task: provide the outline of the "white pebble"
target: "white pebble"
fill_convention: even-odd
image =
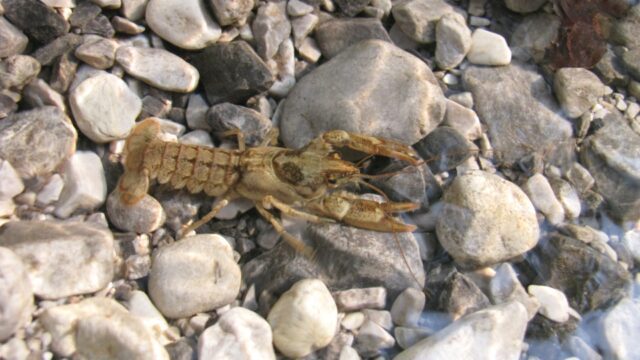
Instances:
[[[184,49],[193,50],[201,49],[216,42],[221,34],[221,28],[212,18],[203,0],[150,0],[146,8],[146,14],[145,19],[153,32],[165,40],[175,45]]]
[[[569,318],[569,307],[567,299],[563,292],[547,286],[533,285],[528,286],[528,293],[537,298],[540,304],[539,313],[552,320],[561,323],[567,321]]]
[[[222,315],[216,324],[206,329],[198,339],[198,359],[218,359],[229,360],[236,359],[275,360],[275,355],[272,343],[272,331],[267,322],[261,317],[252,311],[239,307],[235,307]]]
[[[279,298],[270,311],[267,319],[273,330],[273,342],[277,349],[284,355],[290,357],[303,357],[320,348],[327,346],[333,338],[337,324],[337,307],[329,291],[322,281],[315,279],[307,279],[299,281]]]
[[[565,213],[562,204],[557,199],[547,179],[541,174],[535,174],[527,180],[523,187],[524,190],[527,194],[536,208],[544,214],[550,223],[556,225],[562,223],[564,220]]]
[[[105,175],[101,160],[96,154],[90,151],[78,151],[66,161],[62,169],[61,174],[64,181],[64,186],[57,202],[55,213],[57,217],[64,218],[68,217],[77,210],[91,211],[102,205],[106,198],[107,188]]]
[[[127,46],[119,48],[116,54],[116,60],[125,70],[130,75],[150,85],[162,90],[185,93],[193,91],[197,85],[199,80],[199,73],[196,68],[179,57],[165,50],[158,49]]]
[[[78,127],[85,135],[95,142],[104,143],[126,137],[134,125],[136,118],[142,109],[142,103],[136,94],[132,92],[123,80],[106,72],[99,71],[97,74],[81,82],[70,94],[69,101]]]
[[[473,32],[471,48],[467,56],[468,59],[471,63],[479,65],[492,65],[496,66],[503,65],[508,65],[511,61],[511,52],[505,39],[501,35],[482,29],[478,29]]]
[[[0,341],[4,341],[13,335],[17,329],[27,324],[30,320],[34,305],[34,300],[33,293],[25,267],[20,257],[11,250],[0,246]]]
[[[13,167],[9,161],[4,160],[0,158],[0,200],[8,200],[21,193],[24,189],[24,185],[20,177]]]
[[[391,313],[394,324],[401,326],[417,326],[426,301],[426,295],[421,291],[414,288],[407,288],[395,300],[391,308]]]

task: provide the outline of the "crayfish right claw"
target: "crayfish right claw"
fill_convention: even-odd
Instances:
[[[411,232],[417,229],[415,225],[403,223],[401,220],[390,215],[392,213],[411,211],[418,208],[418,204],[406,202],[379,202],[361,198],[353,194],[344,192],[342,193],[332,194],[317,201],[311,204],[311,210],[316,214],[338,220],[349,225],[365,229],[383,232]]]

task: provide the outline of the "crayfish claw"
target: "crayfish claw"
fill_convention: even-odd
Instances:
[[[413,165],[419,165],[424,162],[412,147],[390,139],[353,133],[342,130],[335,130],[326,132],[321,136],[323,140],[333,146],[342,147],[347,147],[367,154],[378,155],[405,161]]]
[[[383,232],[411,232],[415,230],[416,226],[402,222],[401,220],[390,215],[395,212],[404,212],[414,210],[419,206],[413,203],[379,202],[372,200],[364,199],[350,193],[343,192],[329,195],[310,204],[310,210],[318,215],[335,219],[349,225],[365,229]]]

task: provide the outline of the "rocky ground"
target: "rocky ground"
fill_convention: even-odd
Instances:
[[[640,67],[640,6],[633,1],[513,0],[299,0],[260,2],[249,0],[0,0],[0,224],[0,359],[100,358],[137,359],[356,359],[360,358],[435,359],[477,358],[498,359],[639,359],[636,340],[640,334]],[[419,226],[415,233],[380,233],[337,224],[304,224],[283,218],[288,230],[317,250],[313,261],[293,251],[247,201],[235,201],[196,234],[177,241],[177,231],[210,210],[212,199],[159,185],[133,207],[122,203],[115,189],[122,170],[123,141],[139,119],[157,117],[166,140],[207,146],[238,147],[224,132],[240,128],[249,147],[259,145],[273,126],[280,130],[280,145],[298,149],[326,130],[338,129],[395,139],[414,146],[427,165],[405,168],[401,162],[374,158],[365,171],[392,174],[371,180],[393,200],[417,202],[421,207],[403,219]]]

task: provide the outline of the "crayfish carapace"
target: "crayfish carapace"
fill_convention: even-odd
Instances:
[[[278,136],[274,134],[260,146],[246,149],[239,135],[239,150],[222,149],[164,141],[159,138],[160,124],[151,117],[138,124],[125,142],[125,170],[118,185],[122,202],[129,205],[135,204],[146,195],[151,180],[156,179],[159,184],[169,183],[175,189],[185,188],[192,193],[203,192],[217,199],[209,213],[181,232],[185,234],[211,220],[217,212],[235,198],[244,197],[253,201],[258,211],[292,247],[306,255],[311,255],[310,250],[302,241],[287,233],[279,220],[270,210],[276,209],[287,215],[302,218],[312,222],[337,221],[360,228],[384,232],[409,232],[415,230],[415,226],[404,223],[390,214],[415,210],[418,205],[410,202],[379,202],[363,199],[356,194],[341,190],[348,184],[363,183],[363,175],[355,164],[341,159],[333,148],[344,147],[368,154],[384,156],[405,161],[416,166],[423,162],[411,147],[395,141],[338,130],[323,133],[302,149],[296,150],[268,145]]]

